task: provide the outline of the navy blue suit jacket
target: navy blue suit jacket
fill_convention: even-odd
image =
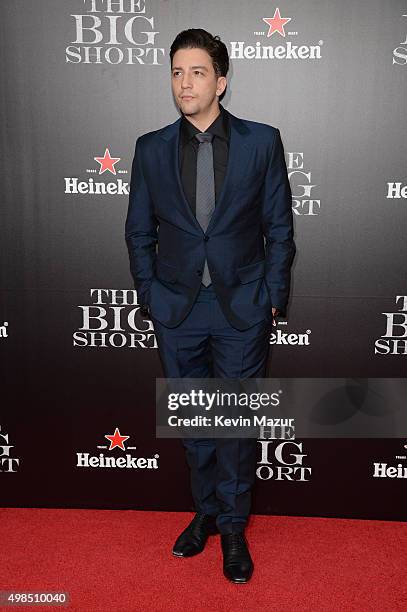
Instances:
[[[158,130],[144,134],[137,139],[132,167],[129,204],[125,228],[125,235],[129,253],[131,271],[140,303],[149,303],[152,316],[168,327],[175,327],[188,315],[200,289],[204,261],[206,256],[213,286],[223,312],[233,327],[244,331],[267,316],[271,317],[271,307],[277,307],[284,316],[289,295],[290,269],[294,253],[292,205],[291,193],[279,129],[266,124],[240,119],[227,111],[231,128],[228,161],[224,182],[207,230],[203,231],[191,209],[183,191],[178,160],[178,149],[181,118]]]

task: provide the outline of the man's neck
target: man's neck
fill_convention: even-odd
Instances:
[[[201,114],[197,115],[184,115],[187,120],[191,122],[194,126],[202,132],[205,132],[208,127],[214,122],[221,112],[218,102],[213,108],[211,107],[205,115]]]

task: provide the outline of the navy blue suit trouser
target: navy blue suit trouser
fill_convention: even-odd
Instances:
[[[152,317],[164,374],[168,378],[205,378],[209,377],[232,378],[265,377],[270,335],[272,327],[271,317],[262,321],[243,331],[232,327],[222,312],[212,285],[208,287],[202,285],[197,299],[187,317],[176,328],[168,328]],[[250,510],[251,500],[251,489],[255,481],[256,459],[256,439],[184,438],[183,442],[191,476],[191,488],[196,510],[215,516],[220,533],[228,533],[244,530]]]

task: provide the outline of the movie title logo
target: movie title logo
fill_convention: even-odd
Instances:
[[[300,442],[285,441],[278,443],[271,440],[260,440],[259,443],[261,447],[261,457],[256,472],[257,477],[261,480],[292,481],[299,481],[304,482],[310,480],[312,468],[304,465],[304,459],[307,455],[302,452],[304,443]]]
[[[145,0],[84,0],[80,5],[86,13],[70,14],[73,21],[73,38],[65,51],[65,62],[75,64],[104,64],[115,65],[119,64],[136,65],[162,65],[165,52],[164,48],[157,46],[156,38],[159,33],[155,28],[154,17],[147,13]]]
[[[73,346],[83,348],[136,348],[140,349],[157,348],[157,344],[152,321],[141,317],[136,290],[124,289],[90,289],[90,296],[93,304],[77,306],[81,312],[81,325],[78,330],[73,333]]]
[[[9,443],[9,434],[3,433],[1,431],[1,425],[0,427],[0,473],[12,473],[16,472],[20,462],[20,458],[12,457],[13,452],[14,446]]]
[[[400,43],[393,51],[392,64],[402,65],[403,66],[407,65],[407,33],[405,39],[405,40]],[[402,17],[407,18],[407,14],[403,14]],[[406,21],[403,22],[406,24]]]
[[[385,332],[375,343],[375,354],[384,355],[407,355],[407,296],[400,295],[395,298],[396,304],[400,306],[396,312],[385,312],[381,313],[385,318]]]
[[[260,428],[260,436],[258,440],[261,450],[261,454],[256,471],[256,476],[261,480],[270,480],[295,482],[304,482],[309,481],[312,471],[311,467],[304,465],[304,458],[308,456],[303,452],[303,442],[295,442],[295,430],[293,425],[286,426],[284,425],[279,427],[264,427]]]
[[[311,172],[304,170],[303,152],[288,152],[286,162],[289,180],[292,193],[292,209],[294,214],[298,216],[318,216],[321,206],[321,200],[314,197],[313,190],[317,185],[312,183]]]

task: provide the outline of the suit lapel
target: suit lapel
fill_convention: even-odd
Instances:
[[[221,191],[207,229],[208,234],[226,209],[231,195],[238,185],[244,171],[248,166],[251,153],[251,149],[248,139],[250,131],[244,122],[225,110],[229,117],[231,127],[227,168]],[[178,149],[179,145],[181,117],[172,124],[160,130],[159,134],[166,142],[165,153],[170,161],[170,168],[177,196],[176,201],[180,211],[188,218],[193,225],[203,233],[202,229],[193,212],[185,195],[180,174]]]
[[[216,223],[226,211],[232,195],[238,185],[241,178],[248,166],[252,151],[248,139],[250,131],[243,121],[228,112],[231,126],[228,159],[226,172],[221,191],[209,224],[206,232],[210,232]]]

